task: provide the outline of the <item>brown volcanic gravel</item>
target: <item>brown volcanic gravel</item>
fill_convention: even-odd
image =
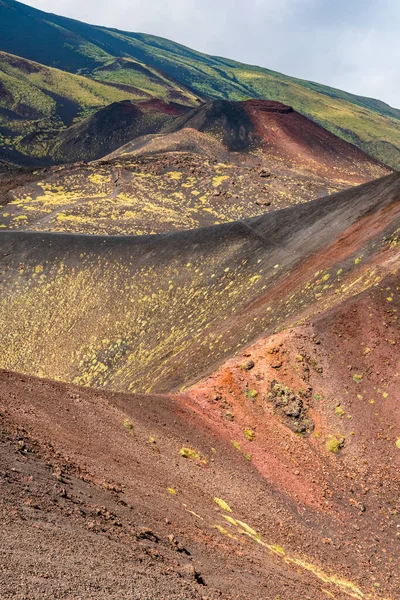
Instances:
[[[394,434],[400,426],[395,408],[398,386],[383,384],[388,395],[374,405],[364,402],[389,374],[398,370],[398,356],[392,350],[399,342],[395,319],[398,302],[395,295],[388,314],[384,294],[397,283],[389,279],[380,290],[365,293],[305,326],[260,341],[216,372],[212,377],[181,396],[133,396],[93,390],[6,373],[0,374],[1,453],[0,476],[2,532],[0,584],[1,598],[267,598],[286,600],[319,598],[397,598],[399,593],[397,496],[399,459]],[[292,389],[308,386],[304,401],[315,430],[302,438],[292,431],[282,415],[273,411],[267,394],[273,379]],[[371,310],[375,344],[380,346],[383,328],[391,341],[378,374],[366,368],[372,357],[364,353],[362,333],[352,315],[363,315],[364,306]],[[340,431],[346,440],[338,455],[327,452],[324,440]],[[368,381],[357,384],[350,369],[339,364],[343,351]],[[199,454],[193,460],[179,456],[185,446]],[[220,498],[233,510],[229,513],[213,499]],[[344,418],[334,412],[339,403],[345,410]],[[243,368],[243,361],[254,361],[252,369]],[[258,389],[255,399],[244,391]],[[243,432],[252,430],[252,442]]]

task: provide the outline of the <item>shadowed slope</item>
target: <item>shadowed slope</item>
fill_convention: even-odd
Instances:
[[[164,103],[160,101],[152,103],[153,101],[133,104],[130,100],[109,105],[83,121],[71,127],[59,135],[50,152],[51,158],[57,162],[70,163],[82,160],[89,161],[100,158],[122,146],[131,140],[140,136],[158,132],[165,123],[171,121],[173,117],[185,110],[186,107]]]
[[[307,169],[318,175],[328,176],[333,180],[346,180],[361,183],[368,179],[377,178],[383,175],[384,166],[372,159],[354,146],[342,140],[287,106],[278,102],[258,100],[249,100],[245,102],[230,102],[221,100],[207,103],[200,107],[193,109],[164,127],[164,131],[176,131],[183,127],[190,127],[213,135],[231,151],[250,152],[261,152],[270,158],[299,169]]]
[[[13,55],[0,52],[0,145],[3,153],[18,162],[30,164],[35,159],[46,157],[52,140],[61,130],[90,113],[113,102],[129,99],[142,100],[144,95],[133,90],[123,90],[76,75],[42,65]]]
[[[57,69],[10,54],[0,52],[0,149],[8,157],[22,164],[34,164],[35,160],[43,162],[47,158],[65,162],[81,159],[91,160],[111,151],[138,135],[157,130],[155,126],[136,130],[126,119],[120,104],[127,100],[143,102],[143,110],[150,112],[152,102],[154,109],[166,114],[181,114],[179,102],[190,105],[196,105],[197,98],[189,92],[171,96],[167,93],[162,95],[154,90],[144,91],[131,86],[123,85],[118,86],[106,81],[104,83]],[[113,103],[117,104],[102,111],[80,125],[70,126],[98,110]],[[91,136],[93,148],[78,139],[87,135]],[[118,138],[116,119],[121,121],[120,130],[125,129],[125,138],[121,130]],[[47,157],[56,137],[57,143],[55,151]],[[57,137],[66,127],[70,128],[58,139]],[[106,116],[111,122],[107,127],[104,121]],[[155,100],[161,96],[166,102]],[[76,146],[71,148],[73,136]],[[115,125],[110,133],[111,124]]]
[[[395,232],[399,227],[400,175],[394,175],[327,198],[251,220],[170,235],[141,237],[100,237],[14,232],[2,232],[0,240],[2,287],[0,308],[1,366],[6,369],[95,386],[124,390],[163,390],[175,389],[196,378],[263,332],[269,333],[334,304],[379,281],[385,273],[396,269],[399,257]]]
[[[352,94],[313,82],[298,79],[260,67],[247,65],[224,58],[211,56],[198,52],[169,40],[141,33],[134,33],[90,25],[41,11],[12,0],[2,0],[0,7],[0,49],[72,72],[77,72],[118,85],[136,86],[140,91],[182,103],[182,96],[189,97],[189,104],[194,104],[197,95],[203,98],[241,100],[252,98],[267,99],[282,102],[289,105],[334,133],[395,168],[400,165],[400,112],[381,101]],[[165,88],[161,78],[167,79],[170,85]],[[49,55],[48,46],[53,50]]]

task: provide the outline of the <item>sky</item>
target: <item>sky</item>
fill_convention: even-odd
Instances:
[[[400,30],[400,0],[150,0],[107,0],[25,0],[24,3],[43,10],[78,19],[90,23],[162,36],[208,54],[222,56],[275,70],[293,76],[315,81],[351,92],[383,100],[400,109],[400,45],[398,41]]]

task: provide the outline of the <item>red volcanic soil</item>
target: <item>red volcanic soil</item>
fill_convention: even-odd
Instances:
[[[182,395],[127,395],[87,389],[1,372],[0,377],[1,458],[0,473],[3,546],[0,579],[1,597],[114,598],[279,598],[283,600],[320,598],[395,599],[400,595],[398,533],[400,526],[398,497],[400,453],[395,441],[400,437],[399,354],[400,334],[397,321],[400,304],[398,277],[389,277],[378,286],[296,328],[261,340],[221,367],[215,374]],[[185,447],[195,450],[199,457],[184,458],[179,453]],[[333,437],[341,441],[337,453],[327,450]],[[280,396],[273,393],[277,385],[286,392]],[[221,498],[231,511],[214,501]]]
[[[154,110],[168,115],[175,116],[181,115],[189,111],[190,109],[189,107],[178,103],[172,102],[167,103],[159,99],[154,98],[136,103],[139,108],[145,111],[150,111]]]
[[[173,398],[114,395],[2,373],[0,377],[1,452],[0,459],[2,526],[2,570],[0,574],[1,597],[56,598],[131,598],[228,599],[278,597],[284,599],[321,597],[324,590],[335,589],[335,598],[347,598],[340,588],[294,562],[302,546],[313,559],[350,575],[345,560],[338,559],[334,547],[320,542],[321,515],[304,506],[299,513],[292,500],[278,493],[230,443],[224,443],[194,411]],[[189,445],[200,453],[201,461],[180,457],[180,449]],[[270,548],[264,545],[279,538],[287,553],[278,545]],[[219,507],[214,498],[226,501],[232,512]],[[328,518],[330,536],[335,525]],[[236,525],[223,517],[240,520]]]
[[[361,183],[367,180],[362,176],[366,174],[374,163],[378,169],[383,166],[355,146],[344,141],[289,107],[275,103],[270,103],[266,106],[263,101],[250,100],[241,104],[254,125],[255,138],[262,141],[263,150],[290,162],[297,162],[321,175],[330,171],[334,177],[340,177],[340,171],[354,169],[354,182]]]
[[[354,540],[343,545],[351,553],[355,548],[359,558],[365,553],[367,577],[372,580],[385,572],[395,598],[400,594],[398,537],[400,528],[398,491],[400,482],[400,390],[399,385],[400,369],[398,312],[400,308],[400,287],[398,276],[390,276],[374,288],[315,318],[305,325],[261,340],[225,364],[214,374],[188,391],[186,399],[222,438],[235,441],[239,452],[250,455],[252,463],[274,488],[294,499],[299,507],[310,507],[342,523]],[[323,543],[334,544],[329,534]],[[331,445],[336,439],[339,443],[338,449]]]
[[[397,598],[399,593],[398,516],[399,453],[395,443],[400,421],[391,411],[398,399],[395,382],[380,383],[399,358],[382,348],[376,357],[392,360],[385,371],[367,370],[374,359],[363,352],[363,333],[351,343],[350,358],[366,381],[354,382],[351,371],[332,359],[348,349],[349,337],[354,331],[354,309],[372,306],[376,337],[370,345],[372,357],[383,331],[398,344],[400,334],[391,321],[400,305],[397,299],[388,317],[384,298],[378,289],[312,323],[259,342],[221,368],[212,378],[181,396],[131,396],[87,389],[5,373],[0,374],[1,459],[0,472],[3,547],[0,580],[1,597],[97,598],[280,598],[284,600],[322,598]],[[267,395],[275,379],[302,397],[311,432],[299,435],[293,431],[293,418],[283,415]],[[325,440],[340,433],[344,445],[336,455],[327,451]],[[195,450],[200,457],[192,460],[179,455],[184,446]],[[388,396],[372,392],[377,383]],[[229,510],[215,503],[215,497],[227,503]],[[243,393],[256,388],[258,396]],[[345,415],[334,412],[339,404]]]
[[[207,103],[188,112],[163,128],[167,132],[176,131],[184,127],[189,127],[214,135],[232,151],[249,152],[261,151],[269,157],[292,167],[309,170],[321,176],[329,176],[333,179],[344,179],[355,184],[362,183],[389,173],[391,170],[352,145],[339,138],[284,104],[265,100],[251,100],[240,102],[232,102],[221,100]]]
[[[62,274],[70,287],[73,280],[68,261],[77,273],[84,255],[108,257],[103,270],[85,267],[95,273],[94,287],[80,287],[73,300],[76,306],[83,291],[92,301],[88,318],[82,309],[70,328],[56,328],[56,314],[72,310],[72,303],[47,295],[42,308],[40,295],[29,295],[28,313],[11,311],[4,316],[4,340],[19,352],[26,339],[22,360],[37,348],[41,368],[54,358],[59,346],[95,336],[111,314],[131,332],[136,322],[117,310],[123,306],[124,294],[107,287],[109,272],[116,280],[118,263],[130,266],[121,270],[123,283],[137,280],[137,265],[152,271],[161,263],[164,275],[172,258],[192,267],[190,272],[174,261],[175,288],[184,289],[185,276],[196,282],[196,299],[203,284],[213,296],[213,310],[201,324],[219,334],[215,349],[205,346],[192,328],[183,332],[192,341],[178,350],[164,346],[164,355],[151,360],[150,343],[170,335],[169,310],[178,305],[174,318],[187,322],[202,309],[201,303],[189,305],[188,314],[182,309],[191,298],[159,305],[132,343],[150,355],[143,368],[142,389],[170,390],[209,374],[181,394],[121,394],[0,372],[0,508],[2,516],[0,598],[114,598],[319,600],[328,597],[338,600],[394,600],[400,597],[400,505],[399,318],[400,304],[399,261],[399,177],[394,175],[344,194],[249,221],[174,235],[131,238],[3,233],[2,258],[5,302],[15,280],[27,282],[27,261],[46,287],[50,279],[38,265],[63,258]],[[249,264],[241,299],[221,310],[224,298],[210,276],[231,271],[245,260],[266,267],[262,275]],[[124,371],[124,353],[120,363],[108,363],[108,375],[117,374],[108,387],[137,378],[137,371]],[[28,337],[25,314],[38,332],[38,339]],[[265,284],[246,295],[248,284],[254,277]],[[201,265],[203,279],[193,280],[193,261]],[[128,289],[129,302],[141,300]],[[228,288],[241,285],[239,275]],[[154,285],[164,285],[161,274]],[[50,338],[57,331],[56,346]]]
[[[278,598],[285,600],[318,598],[393,600],[400,594],[398,533],[400,528],[398,491],[400,467],[399,356],[400,332],[398,326],[400,291],[398,276],[389,276],[378,285],[299,326],[256,342],[188,391],[178,395],[130,395],[90,389],[0,372],[0,509],[2,520],[0,598],[80,598],[251,599]],[[183,447],[195,452],[192,458],[181,457]],[[335,439],[337,453],[328,450]]]

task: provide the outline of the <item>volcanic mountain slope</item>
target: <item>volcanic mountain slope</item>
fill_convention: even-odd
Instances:
[[[82,157],[86,154],[99,155],[125,138],[136,138],[100,161],[91,165],[81,164],[37,172],[28,185],[16,174],[14,184],[3,199],[7,206],[1,214],[1,227],[11,229],[65,231],[96,234],[146,234],[201,227],[257,216],[266,212],[302,203],[387,174],[390,170],[292,110],[276,103],[251,101],[243,103],[216,102],[182,117],[170,116],[180,110],[179,106],[157,102],[133,104],[121,103],[108,107],[62,134],[53,152],[54,157]],[[171,133],[134,137],[141,132],[160,129],[167,122],[163,129],[176,129]],[[202,132],[186,127],[187,123],[207,132]],[[242,152],[229,152],[239,146]]]
[[[182,153],[203,155],[212,160],[220,159],[233,160],[233,155],[231,155],[225,145],[220,142],[213,136],[202,133],[195,129],[186,127],[177,129],[175,132],[169,133],[161,132],[157,134],[151,134],[135,138],[108,155],[103,157],[104,161],[116,158],[135,157],[146,157],[161,154]],[[245,155],[240,155],[237,159],[245,159]]]
[[[378,284],[387,273],[395,272],[398,267],[399,192],[400,176],[396,174],[333,196],[252,219],[204,229],[157,236],[131,237],[103,237],[45,233],[1,232],[1,272],[2,282],[0,316],[1,367],[9,370],[87,385],[125,391],[162,391],[177,389],[206,372],[259,335],[279,330],[336,304],[366,288]]]
[[[69,128],[64,132],[58,135],[48,154],[54,162],[73,163],[82,160],[89,161],[101,158],[134,139],[145,134],[153,134],[157,132],[169,121],[188,109],[182,105],[165,103],[161,101],[150,100],[136,104],[130,101],[114,103],[96,112],[91,116]]]
[[[298,169],[305,169],[322,176],[328,176],[333,179],[346,179],[358,184],[374,177],[378,178],[382,172],[382,165],[354,146],[343,141],[295,111],[289,106],[276,102],[253,100],[242,102],[230,102],[221,100],[207,103],[186,113],[165,127],[164,131],[176,131],[184,127],[190,127],[217,137],[229,150],[242,152],[259,151],[271,158]]]
[[[0,589],[2,598],[14,598],[17,593],[35,599],[50,596],[112,598],[252,599],[271,598],[395,600],[400,594],[398,532],[400,526],[398,500],[400,453],[398,318],[400,303],[398,274],[372,278],[375,284],[301,325],[259,340],[185,393],[173,396],[137,396],[98,391],[6,373],[0,373],[1,462],[0,467],[2,534]],[[395,257],[391,250],[380,253],[381,273]]]
[[[168,40],[145,34],[127,32],[90,25],[37,10],[13,0],[2,0],[0,6],[0,49],[66,71],[83,74],[108,83],[132,87],[137,91],[166,100],[182,103],[185,96],[193,106],[195,98],[241,100],[250,98],[269,99],[285,103],[344,139],[355,144],[369,154],[395,168],[400,165],[400,130],[399,111],[378,100],[362,97],[313,82],[293,78],[270,70],[200,53]],[[136,61],[132,66],[130,60]]]
[[[54,140],[64,129],[81,120],[97,110],[113,103],[129,100],[154,103],[154,97],[162,96],[167,101],[157,103],[161,113],[166,111],[172,114],[180,114],[177,105],[174,109],[167,104],[172,98],[190,106],[196,104],[196,96],[189,92],[169,94],[167,89],[163,94],[153,89],[147,91],[126,85],[117,85],[107,82],[103,83],[56,69],[0,51],[0,149],[10,158],[22,164],[43,163],[48,157],[50,149],[54,144]],[[92,141],[95,149],[97,140],[96,131],[90,129],[91,120],[88,125],[85,121],[81,126],[73,127],[57,141],[57,150],[63,149],[65,156],[61,156],[63,162],[76,160],[76,155],[70,151],[71,137],[75,131],[76,136],[84,135],[87,128],[94,137]],[[127,126],[126,137],[119,136],[114,130],[108,146],[104,144],[104,155],[129,140],[135,131],[133,126]],[[78,158],[89,160],[100,157],[83,144]],[[99,126],[98,122],[107,113],[100,111],[94,122]],[[112,109],[115,116],[123,117],[122,113]],[[109,129],[103,129],[103,135],[110,134]],[[88,154],[81,156],[83,149]],[[60,156],[56,153],[56,159],[60,160]],[[104,139],[99,141],[105,143]]]

